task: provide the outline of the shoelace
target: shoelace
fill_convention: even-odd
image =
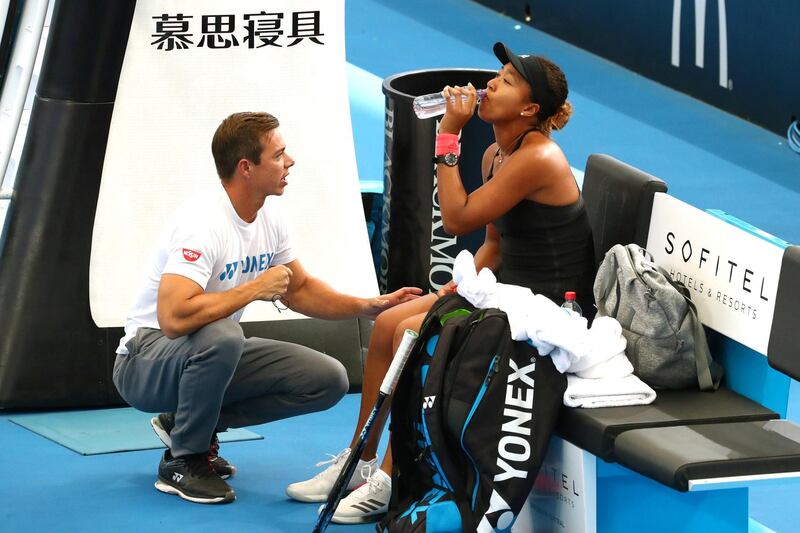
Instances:
[[[329,464],[332,466],[336,466],[349,454],[350,450],[349,448],[345,448],[337,455],[326,453],[331,459],[323,461],[316,463],[315,467],[321,467]],[[322,476],[328,470],[326,469],[316,475],[315,478]]]
[[[372,475],[377,473],[377,469],[368,464],[361,467],[361,475],[366,481],[358,490],[365,486],[367,487],[367,493],[370,494],[378,493],[380,486],[382,483],[378,475]]]

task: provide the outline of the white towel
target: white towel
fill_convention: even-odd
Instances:
[[[457,283],[457,292],[478,308],[498,308],[507,314],[512,338],[516,340],[526,340],[543,355],[550,355],[558,371],[577,373],[583,377],[621,377],[631,373],[633,369],[624,354],[625,342],[618,322],[612,318],[598,318],[592,328],[588,328],[586,319],[562,308],[543,295],[535,295],[527,288],[497,282],[493,273],[484,267],[479,274],[475,269],[473,256],[465,250],[456,255],[453,280]]]
[[[584,378],[620,378],[633,373],[633,368],[625,354],[626,340],[622,335],[622,329],[617,320],[609,317],[597,317],[589,329],[583,328],[565,338],[559,339],[553,332],[544,336],[545,340],[559,346],[574,356],[568,371]]]
[[[597,317],[589,329],[586,319],[562,308],[543,295],[534,295],[528,288],[498,283],[493,273],[485,268],[477,274],[472,254],[464,250],[455,258],[453,278],[457,285],[457,292],[478,308],[496,307],[505,312],[508,318],[512,339],[519,341],[527,341],[542,355],[549,355],[558,371],[568,374],[569,386],[564,397],[564,405],[590,407],[648,404],[655,400],[656,392],[632,374],[633,368],[625,353],[626,342],[619,322],[609,317]]]
[[[527,332],[526,307],[528,303],[534,296],[530,289],[522,287],[497,283],[497,293],[496,291],[498,307],[502,309],[507,314],[512,338],[515,340],[528,340]],[[548,353],[554,347],[550,345],[542,348]]]
[[[564,395],[563,405],[574,407],[594,408],[639,405],[651,404],[656,398],[656,392],[636,376],[632,374],[622,378],[588,379],[569,374],[567,375],[568,385]]]
[[[454,263],[453,279],[457,285],[457,292],[478,308],[497,307],[496,288],[497,283],[494,273],[486,268],[482,269],[480,274],[476,273],[473,256],[467,250],[462,250],[457,256]]]

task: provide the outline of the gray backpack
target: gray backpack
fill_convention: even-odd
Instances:
[[[594,294],[599,316],[615,317],[622,326],[623,334],[627,340],[626,354],[634,367],[634,373],[644,381],[655,388],[674,389],[698,386],[702,390],[712,390],[718,388],[723,369],[711,358],[704,330],[685,286],[673,280],[665,270],[654,263],[651,255],[643,248],[632,243],[626,246],[617,244],[609,250],[599,268],[594,285]]]

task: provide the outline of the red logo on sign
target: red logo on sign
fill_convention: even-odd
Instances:
[[[201,257],[201,253],[197,251],[185,248],[183,248],[183,255],[184,259],[190,262],[194,262]]]

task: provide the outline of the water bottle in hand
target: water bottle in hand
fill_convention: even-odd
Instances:
[[[442,92],[438,92],[417,97],[413,100],[413,109],[417,117],[421,119],[425,119],[444,114],[446,110],[446,98]],[[484,88],[477,91],[478,103],[482,100],[487,92]],[[466,99],[466,95],[462,95],[462,99]]]
[[[565,292],[565,300],[561,307],[570,311],[577,313],[578,316],[582,316],[582,309],[576,301],[576,293],[572,291]]]

